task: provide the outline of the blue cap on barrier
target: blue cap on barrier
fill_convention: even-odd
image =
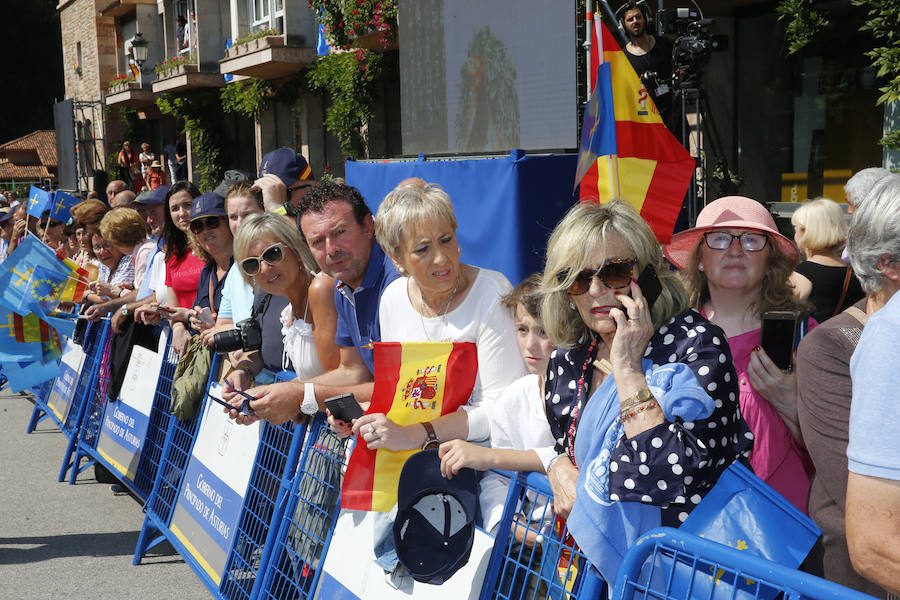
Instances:
[[[394,540],[399,561],[407,568],[414,579],[421,582],[438,585],[446,581],[468,561],[474,539],[477,483],[475,470],[464,468],[449,481],[441,475],[438,449],[420,451],[409,458],[402,469],[398,486],[398,511],[393,527]]]

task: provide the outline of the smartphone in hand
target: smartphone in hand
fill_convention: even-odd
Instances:
[[[331,413],[334,418],[349,424],[355,419],[363,416],[364,412],[352,393],[341,394],[324,400],[325,406]]]
[[[790,371],[793,367],[793,355],[799,342],[798,327],[801,317],[798,311],[789,310],[787,311],[767,311],[763,314],[760,346],[779,369]]]
[[[661,293],[662,287],[655,269],[652,265],[648,264],[644,268],[640,274],[636,282],[647,303],[647,306],[651,308]]]

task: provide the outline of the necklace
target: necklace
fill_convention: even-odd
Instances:
[[[442,327],[447,326],[444,318],[450,305],[458,290],[462,275],[462,271],[460,268],[455,284],[447,298],[441,307],[440,311],[436,311],[428,304],[420,286],[420,299],[423,309],[427,307],[435,313],[435,316],[440,318]],[[434,341],[428,333],[428,331],[424,319],[423,311],[419,312],[422,327],[428,341]]]

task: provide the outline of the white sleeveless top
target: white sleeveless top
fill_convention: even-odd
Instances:
[[[282,333],[284,342],[283,361],[283,368],[288,369],[292,365],[294,371],[299,379],[304,380],[320,374],[324,371],[321,365],[315,343],[314,334],[312,325],[305,320],[308,313],[308,297],[303,317],[295,320],[290,302],[281,313]]]

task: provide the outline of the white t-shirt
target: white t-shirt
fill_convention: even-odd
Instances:
[[[235,324],[251,317],[254,297],[254,289],[243,280],[237,261],[230,267],[223,287],[221,300],[217,316],[224,319],[232,319]]]
[[[550,460],[556,455],[555,443],[545,411],[539,375],[528,374],[509,385],[493,405],[491,412],[490,427],[492,448],[523,450],[534,450],[539,456],[546,470]],[[489,531],[499,523],[505,503],[509,484],[509,479],[489,471],[479,484],[479,499],[485,530]]]
[[[477,347],[478,371],[473,391],[467,405],[461,408],[468,412],[469,441],[488,441],[491,432],[489,408],[512,382],[525,375],[526,371],[517,343],[514,321],[510,311],[500,303],[500,298],[512,290],[512,286],[502,273],[486,269],[480,269],[464,300],[457,308],[442,316],[429,318],[421,316],[413,307],[407,291],[408,279],[404,277],[398,278],[388,285],[381,297],[379,310],[382,342],[422,342],[435,341],[474,342]]]
[[[156,254],[151,265],[149,289],[154,292],[157,302],[164,305],[168,305],[167,287],[165,283],[166,272],[165,257],[165,253],[161,251]]]

